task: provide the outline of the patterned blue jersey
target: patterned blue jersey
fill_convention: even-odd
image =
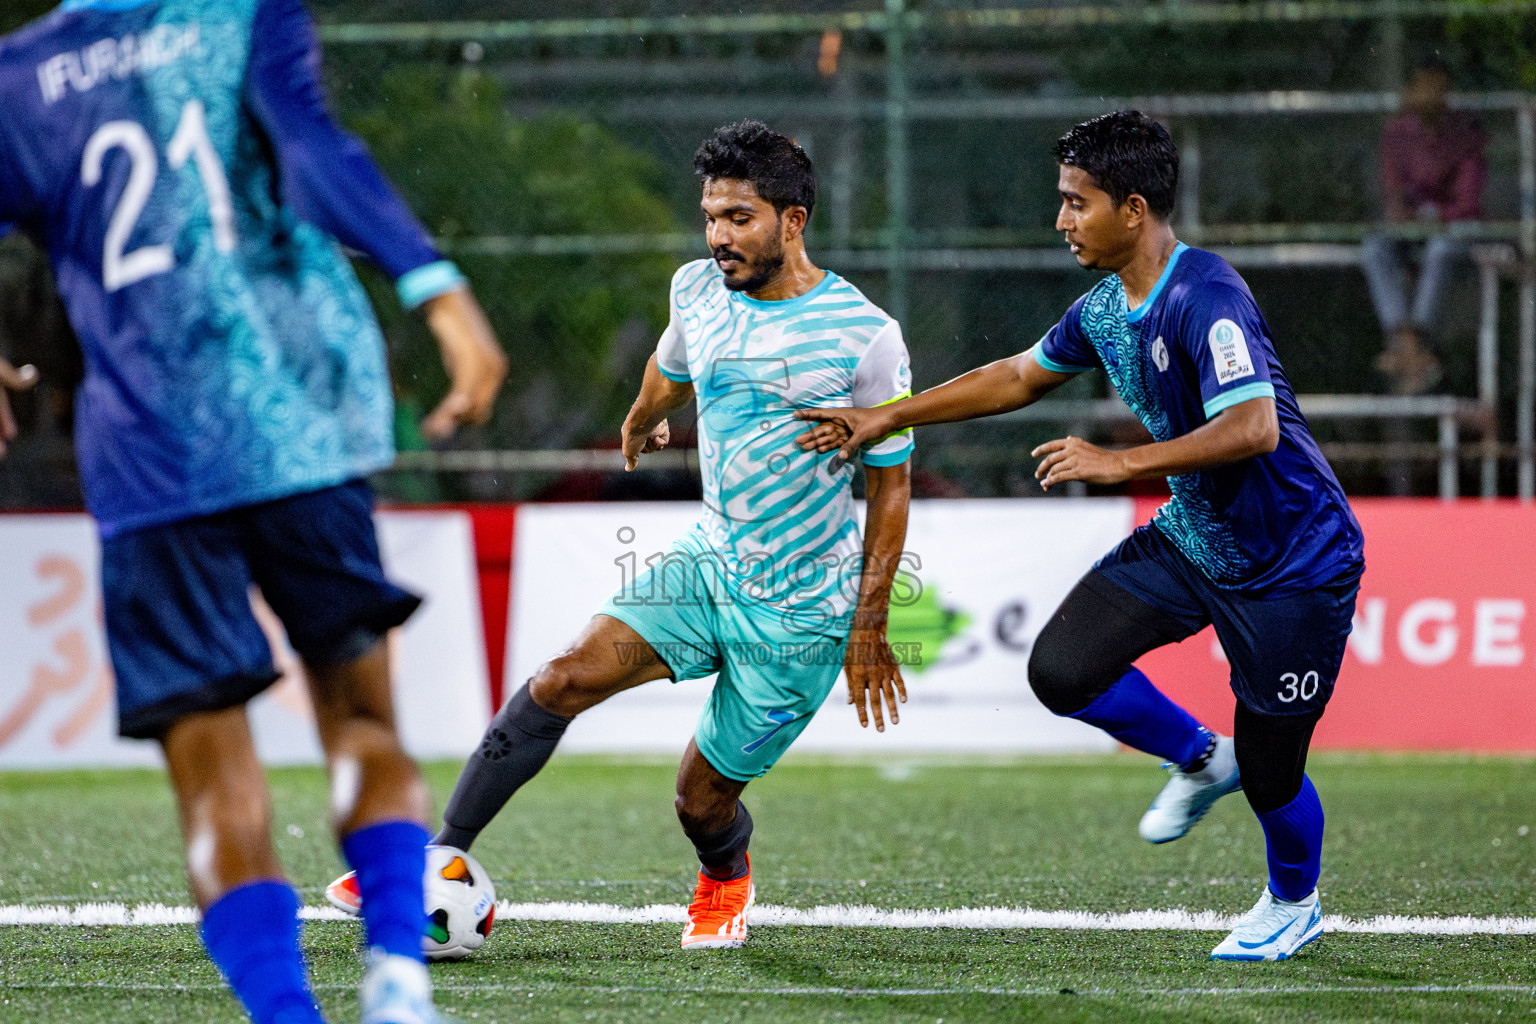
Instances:
[[[86,499],[105,536],[318,489],[380,469],[393,461],[391,392],[380,331],[338,240],[369,255],[398,281],[407,305],[423,301],[461,282],[357,143],[334,125],[321,96],[316,32],[299,0],[75,0],[0,43],[0,226],[16,225],[47,250],[86,363],[77,402],[76,439]]]
[[[851,467],[832,472],[833,456],[802,451],[792,440],[809,426],[793,417],[796,409],[879,405],[910,395],[912,373],[900,326],[851,284],[829,271],[813,289],[793,299],[765,302],[728,289],[715,260],[700,260],[681,267],[672,283],[670,324],[657,346],[658,369],[671,380],[692,382],[698,406],[698,445],[705,509],[697,528],[705,548],[720,557],[726,580],[743,598],[774,604],[788,611],[801,632],[840,632],[858,596],[862,549],[851,488]],[[893,466],[909,460],[914,447],[908,430],[866,446],[861,457],[866,465]]]
[[[1147,300],[1131,311],[1119,276],[1107,276],[1082,297],[1032,351],[1040,365],[1055,372],[1077,373],[1103,366],[1120,395],[1159,443],[1188,433],[1229,407],[1261,396],[1275,399],[1280,437],[1276,452],[1220,467],[1168,477],[1173,498],[1159,510],[1153,523],[1217,585],[1258,595],[1285,596],[1322,584],[1358,577],[1363,570],[1363,536],[1337,480],[1312,437],[1273,349],[1270,331],[1245,282],[1220,256],[1179,244]]]

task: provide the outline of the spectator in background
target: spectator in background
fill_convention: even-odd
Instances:
[[[1363,247],[1364,272],[1386,339],[1378,367],[1387,375],[1396,394],[1418,394],[1431,390],[1438,382],[1442,371],[1429,343],[1436,332],[1443,300],[1458,261],[1467,257],[1467,243],[1449,226],[1480,218],[1485,169],[1483,128],[1473,115],[1446,107],[1451,75],[1445,65],[1434,59],[1418,65],[1402,95],[1402,112],[1387,124],[1380,148],[1386,219],[1393,224],[1417,223],[1435,226],[1424,245],[1417,283],[1411,284],[1407,266],[1408,248],[1417,244],[1386,233],[1367,238]]]

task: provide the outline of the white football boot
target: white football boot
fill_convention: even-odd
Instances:
[[[426,964],[409,957],[385,954],[376,948],[369,955],[367,970],[360,990],[361,1024],[446,1024],[433,1005],[431,984]]]
[[[1244,961],[1274,961],[1290,959],[1303,947],[1324,934],[1319,896],[1316,889],[1303,899],[1292,902],[1276,898],[1267,887],[1253,908],[1239,920],[1232,932],[1211,952],[1212,959]]]
[[[1197,771],[1187,773],[1172,765],[1168,765],[1171,777],[1139,822],[1139,834],[1150,843],[1166,843],[1183,837],[1205,815],[1218,799],[1242,788],[1232,738],[1223,736],[1216,739],[1215,747],[1205,767]]]

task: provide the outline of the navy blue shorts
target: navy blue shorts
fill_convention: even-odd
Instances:
[[[292,646],[309,665],[339,664],[357,658],[413,613],[421,599],[391,583],[383,573],[372,519],[373,499],[367,483],[357,482],[112,537],[102,543],[102,583],[107,640],[116,680],[119,733],[131,738],[157,738],[182,715],[244,704],[278,679],[267,640],[251,609],[251,589],[254,584],[286,628]]]
[[[1216,586],[1153,524],[1140,527],[1099,562],[1092,572],[1166,615],[1169,642],[1177,642],[1212,624],[1231,665],[1231,685],[1238,699],[1253,713],[1282,716],[1321,712],[1331,697],[1350,633],[1359,581],[1358,573],[1334,585],[1321,586],[1293,596],[1274,598],[1252,596]]]

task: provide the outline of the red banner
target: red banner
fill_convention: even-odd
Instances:
[[[1536,509],[1511,502],[1361,499],[1353,506],[1365,532],[1367,568],[1358,600],[1355,623],[1336,690],[1316,733],[1314,746],[1332,748],[1498,750],[1536,751],[1536,626],[1528,622],[1528,609],[1536,608]],[[1213,728],[1230,731],[1233,715],[1227,665],[1210,629],[1182,643],[1150,653],[1139,663],[1158,686]],[[1146,522],[1164,499],[1137,500],[1137,522]]]

